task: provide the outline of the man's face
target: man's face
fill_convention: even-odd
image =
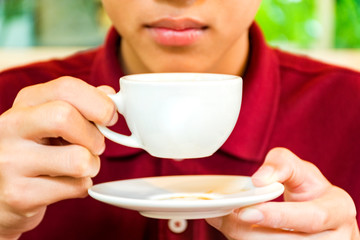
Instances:
[[[127,73],[152,72],[216,72],[236,74],[240,72],[248,51],[248,29],[253,20],[261,0],[102,0],[106,11],[112,21],[114,26],[122,37],[121,49],[123,60]]]

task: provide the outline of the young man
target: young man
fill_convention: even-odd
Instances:
[[[308,239],[359,239],[355,204],[360,202],[359,194],[360,180],[357,175],[360,169],[359,155],[360,129],[360,73],[312,61],[269,48],[265,43],[260,31],[253,22],[260,0],[162,0],[129,1],[125,0],[102,0],[114,26],[103,47],[75,55],[63,60],[38,63],[0,73],[0,226],[0,239],[75,239]],[[124,120],[118,118],[113,104],[106,94],[118,90],[118,78],[124,74],[168,71],[187,72],[211,72],[241,75],[244,79],[243,103],[238,122],[232,134],[220,150],[211,157],[193,160],[176,161],[169,159],[155,159],[142,150],[128,148],[110,142],[104,143],[104,139],[92,122],[105,125],[116,125],[117,131],[128,133]],[[277,181],[285,184],[284,202],[271,202],[236,210],[228,216],[204,220],[174,222],[144,218],[136,212],[110,206],[85,197],[92,183],[149,176],[177,174],[220,174],[253,175],[254,185],[261,186]]]

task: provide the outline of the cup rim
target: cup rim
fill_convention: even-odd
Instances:
[[[137,82],[143,82],[141,83],[147,82],[152,83],[157,82],[161,82],[166,79],[168,83],[172,83],[187,82],[191,81],[194,82],[194,79],[199,79],[195,82],[209,82],[230,81],[234,81],[242,80],[241,76],[233,75],[230,74],[212,73],[178,72],[166,72],[162,73],[151,73],[131,74],[120,77],[120,81]],[[173,81],[169,81],[169,77],[173,77],[175,76],[177,77],[171,80]],[[201,79],[206,76],[209,77],[205,79]],[[146,76],[146,79],[143,77]]]

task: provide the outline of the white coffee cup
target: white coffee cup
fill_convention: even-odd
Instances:
[[[116,105],[119,113],[123,115],[132,134],[128,136],[117,133],[103,126],[97,126],[104,136],[115,142],[129,147],[142,148],[155,157],[179,159],[207,157],[211,155],[221,147],[231,133],[237,121],[240,109],[242,96],[242,79],[238,76],[219,74],[191,73],[150,73],[129,75],[120,78],[120,91],[110,97]]]

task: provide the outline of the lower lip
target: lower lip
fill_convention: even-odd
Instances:
[[[176,46],[174,47],[188,46],[193,44],[201,38],[204,33],[205,29],[191,29],[177,30],[165,28],[148,28],[154,40],[159,44],[165,46]]]

